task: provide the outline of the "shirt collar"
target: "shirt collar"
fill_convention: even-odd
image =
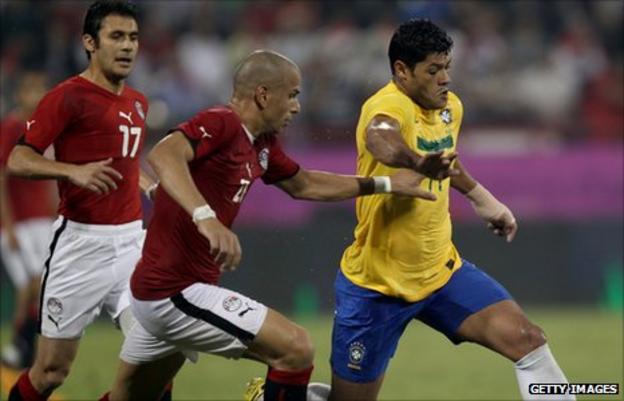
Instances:
[[[251,133],[245,125],[241,123],[242,126],[248,138],[253,145],[256,139]]]

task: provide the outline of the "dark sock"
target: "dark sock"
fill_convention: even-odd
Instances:
[[[306,401],[307,395],[307,386],[309,382],[313,368],[313,366],[300,371],[286,371],[274,369],[269,367],[265,384],[264,397],[264,401]]]
[[[33,386],[28,375],[28,370],[25,370],[20,376],[15,384],[14,384],[9,393],[8,401],[46,401],[48,397],[46,397],[38,393],[36,389]]]

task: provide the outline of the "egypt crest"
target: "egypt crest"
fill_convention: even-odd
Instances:
[[[137,112],[141,118],[141,119],[145,120],[145,114],[141,103],[137,100],[134,105]]]
[[[258,161],[263,170],[267,170],[268,166],[269,150],[268,148],[264,148],[259,152],[258,157]]]

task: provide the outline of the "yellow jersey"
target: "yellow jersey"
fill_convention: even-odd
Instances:
[[[355,229],[355,240],[344,252],[341,262],[341,268],[345,276],[357,285],[374,290],[389,296],[399,297],[411,302],[422,300],[447,283],[451,276],[462,264],[459,254],[452,242],[452,229],[449,211],[450,178],[439,181],[425,178],[420,186],[436,194],[437,200],[433,202],[419,199],[380,194],[357,198],[356,211],[358,223]],[[402,136],[410,149],[420,155],[441,150],[448,152],[455,150],[464,109],[458,97],[449,91],[447,106],[443,109],[425,111],[415,103],[391,81],[366,101],[362,107],[356,133],[358,155],[357,164],[357,174],[363,176],[383,176],[390,175],[397,170],[376,161],[366,148],[366,127],[376,115],[386,115],[398,121]]]

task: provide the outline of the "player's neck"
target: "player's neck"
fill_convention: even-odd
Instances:
[[[122,92],[124,87],[124,80],[122,79],[115,81],[108,78],[101,70],[94,67],[90,65],[87,69],[80,74],[81,77],[119,96]]]
[[[232,99],[229,104],[229,106],[238,116],[241,122],[253,137],[257,137],[262,134],[263,122],[253,110],[251,106],[246,104],[245,101],[234,99]]]

